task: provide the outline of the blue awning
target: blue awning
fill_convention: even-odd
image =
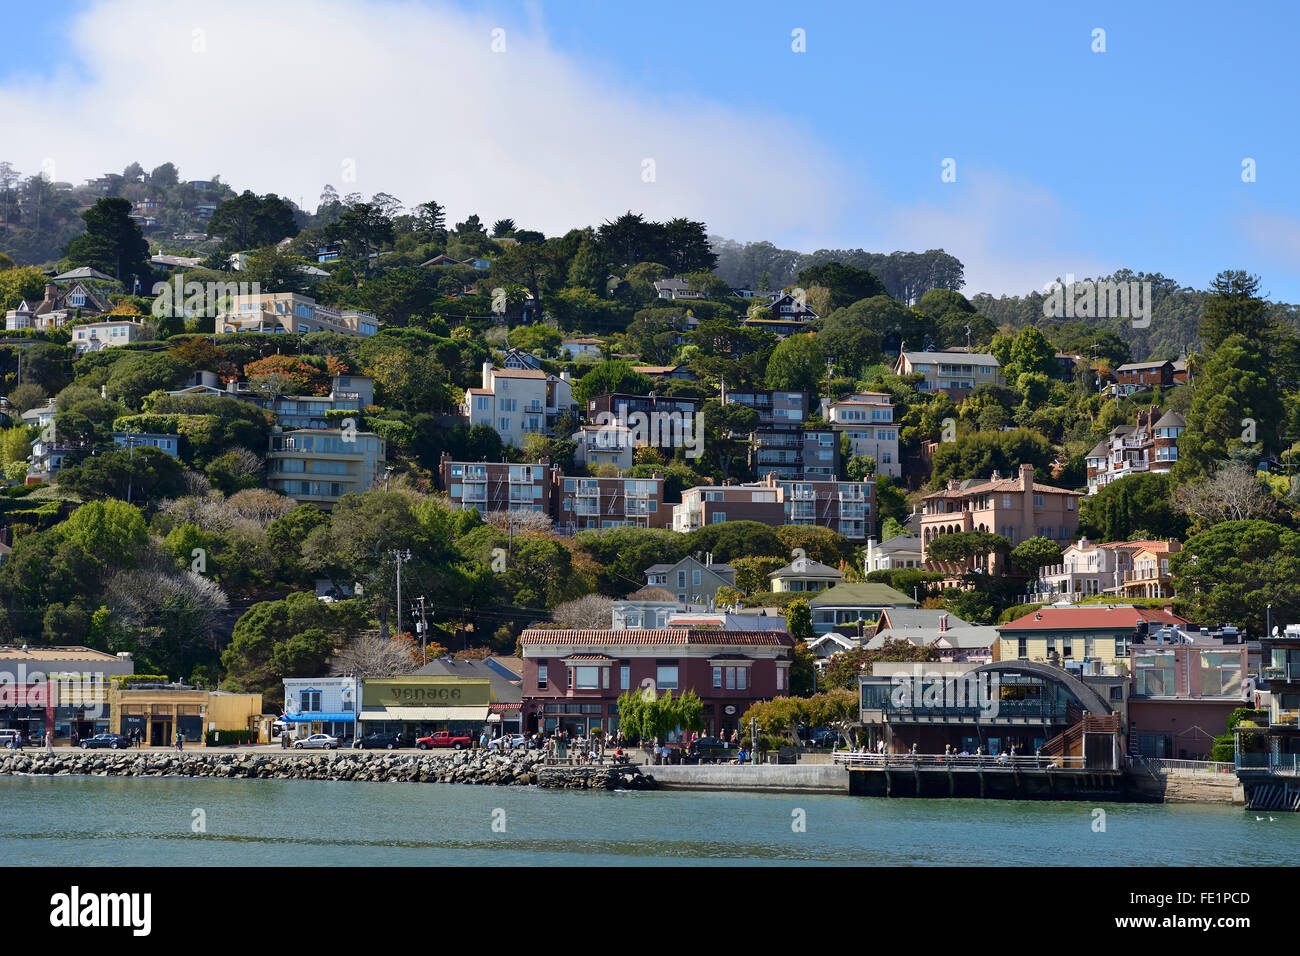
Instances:
[[[354,722],[356,718],[356,713],[307,713],[301,714],[286,715],[279,719],[289,722]]]

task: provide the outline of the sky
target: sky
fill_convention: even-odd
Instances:
[[[966,264],[966,293],[1020,294],[1061,278],[1099,275],[1121,267],[1157,272],[1202,289],[1223,268],[1253,271],[1270,299],[1300,303],[1300,145],[1294,60],[1300,5],[1265,1],[1242,9],[1204,3],[875,3],[493,0],[0,0],[0,29],[23,54],[0,61],[0,156],[28,175],[47,168],[57,180],[80,182],[138,161],[147,168],[174,161],[188,180],[220,176],[237,189],[279,193],[312,210],[327,182],[342,194],[388,192],[410,206],[436,198],[457,222],[471,212],[553,234],[605,221],[631,209],[655,219],[683,216],[705,221],[711,234],[799,249],[946,250]]]

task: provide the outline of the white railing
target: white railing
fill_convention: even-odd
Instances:
[[[834,764],[844,765],[846,769],[861,768],[982,770],[1039,770],[1084,769],[1084,758],[1080,756],[1003,756],[999,755],[965,756],[949,754],[882,754],[854,751],[839,751],[833,755]]]
[[[1168,773],[1172,771],[1208,773],[1212,774],[1231,773],[1235,771],[1235,765],[1231,762],[1203,761],[1176,759],[1152,758],[1132,755],[1127,759],[1139,769],[1145,769],[1155,773]]]

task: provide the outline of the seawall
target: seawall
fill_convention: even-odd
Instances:
[[[104,776],[291,779],[377,782],[417,782],[517,786],[531,785],[569,789],[653,789],[656,783],[634,766],[543,766],[544,755],[539,751],[516,751],[506,754],[478,751],[415,754],[349,750],[307,754],[176,752],[87,751],[70,750],[0,752],[0,775]]]
[[[800,792],[849,793],[849,775],[842,766],[832,764],[754,765],[703,764],[699,765],[669,765],[650,768],[660,789],[703,790],[727,790],[767,792]]]

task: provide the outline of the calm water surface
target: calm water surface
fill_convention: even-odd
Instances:
[[[1093,806],[1084,803],[953,800],[891,800],[840,796],[681,792],[581,792],[437,784],[259,780],[3,777],[0,782],[0,861],[8,865],[596,865],[645,864],[942,865],[1173,865],[1300,864],[1300,814],[1262,814],[1226,806],[1106,804],[1105,832],[1094,832]],[[207,832],[193,833],[194,810],[202,810]],[[796,830],[800,810],[805,832]]]

